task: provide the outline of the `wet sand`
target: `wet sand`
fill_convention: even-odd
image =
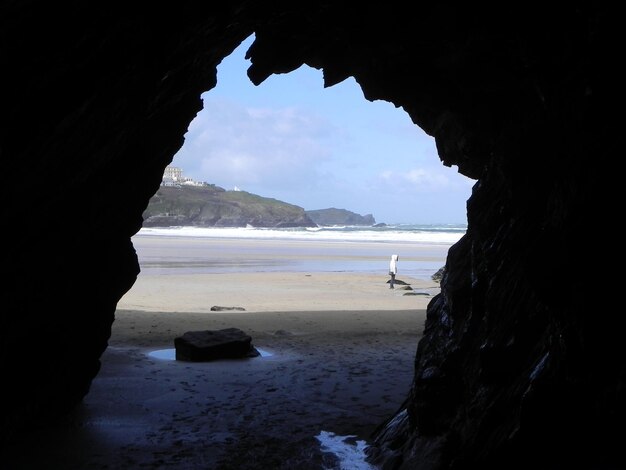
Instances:
[[[33,452],[7,459],[8,468],[117,469],[307,469],[338,468],[335,456],[321,451],[317,436],[323,431],[367,440],[376,427],[403,405],[413,377],[413,359],[425,319],[425,306],[439,288],[434,282],[398,275],[398,279],[411,285],[390,290],[386,274],[325,272],[191,273],[184,267],[165,276],[160,270],[144,270],[131,291],[119,301],[109,347],[102,357],[102,367],[83,403],[60,426],[33,436]],[[252,336],[253,345],[269,355],[254,358],[196,363],[156,358],[151,353],[174,349],[173,339],[187,331],[238,327]],[[245,311],[211,311],[213,306],[240,307]]]

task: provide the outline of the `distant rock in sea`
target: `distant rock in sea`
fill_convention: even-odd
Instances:
[[[352,225],[361,226],[371,226],[377,223],[376,222],[372,214],[362,215],[344,209],[328,208],[329,209],[307,210],[306,213],[317,225],[322,226]]]

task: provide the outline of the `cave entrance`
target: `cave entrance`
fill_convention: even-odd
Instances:
[[[324,90],[321,71],[305,66],[287,74],[271,76],[256,88],[245,75],[250,62],[243,57],[253,41],[252,35],[218,66],[217,86],[203,95],[204,107],[189,127],[184,144],[164,174],[162,186],[144,215],[144,228],[134,241],[141,258],[142,274],[189,273],[222,273],[226,274],[296,272],[366,272],[385,275],[390,254],[401,254],[400,274],[428,281],[444,263],[448,247],[459,239],[466,227],[465,206],[473,181],[440,163],[434,140],[414,124],[406,112],[385,101],[367,101],[353,77]],[[325,218],[318,226],[308,226],[301,216],[311,217],[312,223]],[[186,249],[180,249],[172,240],[186,238]],[[269,249],[270,241],[279,239],[281,250]],[[343,242],[320,247],[315,241]],[[193,190],[210,192],[208,196],[196,195]],[[197,201],[203,197],[212,200],[210,205]],[[177,207],[177,201],[187,193],[191,194]],[[157,245],[157,236],[169,240]],[[237,241],[256,241],[242,246]],[[185,307],[180,297],[176,305]],[[296,206],[301,212],[289,212]]]
[[[190,126],[185,143],[170,166],[181,171],[166,189],[180,192],[210,188],[231,197],[229,201],[251,201],[263,208],[280,200],[307,210],[339,208],[361,216],[372,214],[375,220],[361,226],[264,227],[251,223],[246,227],[184,227],[147,224],[134,239],[142,271],[134,287],[120,300],[105,363],[87,399],[98,403],[97,385],[115,373],[116,360],[131,354],[139,371],[119,384],[120,408],[144,407],[155,422],[136,420],[124,432],[165,449],[174,442],[244,459],[259,458],[259,452],[283,454],[309,452],[320,443],[313,438],[327,432],[364,438],[401,406],[410,388],[416,345],[424,323],[426,306],[439,287],[430,277],[443,266],[448,248],[465,230],[465,204],[472,182],[439,164],[434,142],[412,123],[406,113],[385,102],[368,102],[352,78],[324,91],[320,71],[303,67],[285,76],[273,76],[256,88],[246,79],[244,54],[253,38],[248,39],[218,67],[218,86],[204,95],[204,109]],[[187,331],[220,329],[236,327],[251,335],[254,346],[269,354],[252,359],[194,363],[173,362],[173,339]],[[400,255],[395,289],[390,290],[388,268],[391,254]],[[164,215],[170,217],[175,208],[172,204]]]

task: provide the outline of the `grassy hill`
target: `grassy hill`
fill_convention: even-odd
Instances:
[[[274,199],[262,197],[243,191],[227,191],[215,185],[193,186],[162,186],[151,199],[143,215],[145,227],[164,226],[238,227],[249,225],[257,227],[315,227],[316,223],[308,216],[303,208]]]

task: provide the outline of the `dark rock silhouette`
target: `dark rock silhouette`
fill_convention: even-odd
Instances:
[[[135,281],[140,269],[130,238],[141,228],[143,210],[159,187],[163,171],[183,143],[186,130],[202,106],[201,94],[216,85],[216,65],[253,32],[257,38],[248,53],[252,63],[247,74],[256,86],[275,73],[287,73],[305,64],[323,69],[325,87],[354,76],[367,100],[386,100],[407,112],[415,123],[435,138],[440,161],[477,180],[467,205],[468,233],[449,251],[440,294],[430,300],[424,334],[417,347],[414,382],[404,405],[376,433],[370,457],[387,468],[458,469],[625,468],[622,427],[626,419],[626,324],[619,306],[618,276],[611,274],[619,248],[601,225],[619,213],[617,188],[623,129],[615,108],[623,87],[620,10],[601,4],[543,6],[420,3],[411,15],[403,2],[351,5],[340,2],[196,2],[164,9],[96,2],[3,2],[0,6],[1,59],[0,100],[5,118],[0,125],[0,145],[4,174],[2,193],[5,243],[0,368],[3,385],[0,443],[7,447],[81,403],[100,367],[100,356],[107,347],[117,302]],[[597,294],[588,294],[589,277],[604,273]]]

